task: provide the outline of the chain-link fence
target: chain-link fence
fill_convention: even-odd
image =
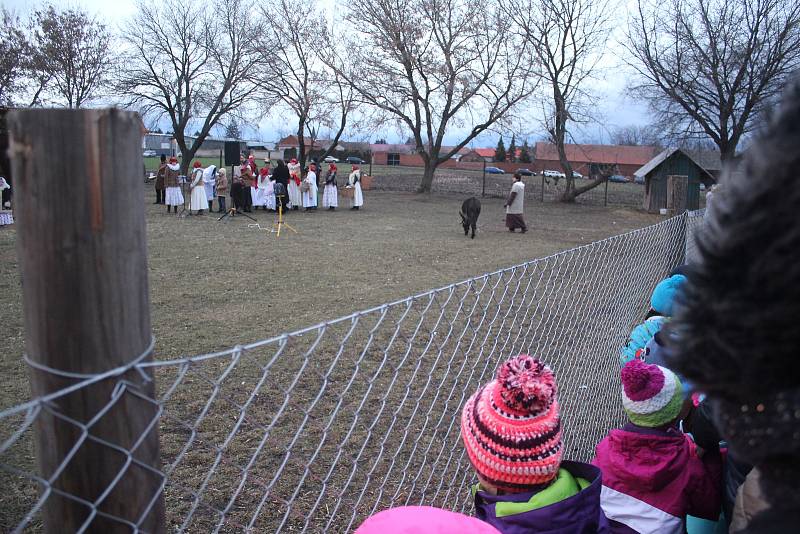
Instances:
[[[698,230],[702,227],[705,217],[706,209],[702,209],[694,211],[687,212],[686,233],[686,241],[685,260],[688,264],[696,261],[698,257],[698,252],[696,240]]]
[[[480,171],[460,169],[440,168],[436,172],[431,191],[436,193],[483,196],[499,198],[504,198],[508,196],[513,181],[512,174],[484,174]],[[598,206],[611,206],[637,209],[642,207],[644,198],[644,185],[631,182],[622,183],[608,182],[594,188],[576,198],[576,203]],[[375,179],[373,185],[374,189],[393,191],[415,191],[419,185],[422,169],[413,167],[376,167],[374,171]],[[558,202],[565,191],[566,179],[557,180],[536,175],[523,177],[526,199],[533,201]],[[577,179],[575,185],[579,187],[590,182],[586,179]]]
[[[684,260],[688,224],[697,218],[684,214],[645,228],[484,275],[284,335],[220,352],[166,361],[138,362],[91,377],[59,377],[72,385],[0,413],[0,485],[4,490],[0,530],[41,530],[43,510],[55,500],[67,500],[85,513],[84,529],[101,524],[146,531],[144,519],[164,494],[167,528],[180,531],[275,531],[348,532],[377,510],[405,504],[427,504],[468,512],[472,509],[468,485],[474,478],[459,438],[459,413],[467,397],[481,384],[489,380],[500,362],[517,353],[535,354],[551,365],[557,376],[565,430],[565,458],[589,460],[600,437],[624,420],[619,394],[618,353],[632,327],[646,314],[650,292],[659,279]],[[70,461],[92,461],[83,452],[89,447],[111,448],[119,453],[119,463],[103,491],[90,498],[73,496],[59,474]],[[154,410],[156,417],[127,444],[94,433],[95,423],[123,398]],[[48,423],[72,428],[75,444],[56,470],[38,473],[32,435],[36,428],[46,432]],[[145,495],[146,507],[125,514],[106,506],[106,498],[132,470],[156,480],[154,495]],[[90,420],[80,421],[61,411],[70,397],[101,381],[115,384],[104,408]],[[139,448],[145,434],[160,431],[160,469],[141,460]],[[158,386],[152,398],[143,392],[152,377]]]

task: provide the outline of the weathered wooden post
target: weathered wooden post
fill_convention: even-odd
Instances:
[[[38,110],[9,112],[10,149],[16,189],[15,204],[18,221],[18,252],[23,290],[26,353],[32,364],[30,375],[32,395],[39,397],[115,369],[117,373],[56,399],[37,418],[35,433],[39,471],[52,487],[42,510],[45,532],[73,532],[86,525],[89,532],[131,532],[130,523],[150,532],[164,532],[164,503],[160,470],[157,411],[154,382],[124,367],[144,354],[143,361],[153,358],[147,352],[151,342],[144,203],[140,173],[142,125],[137,114],[115,110]],[[58,492],[80,499],[85,503],[61,496]]]

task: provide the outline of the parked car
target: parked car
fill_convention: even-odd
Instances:
[[[575,171],[573,171],[573,178],[578,179],[583,179],[584,176],[581,174]]]
[[[536,172],[531,171],[530,169],[524,168],[520,168],[515,171],[523,176],[534,176]]]
[[[544,170],[543,172],[543,176],[550,178],[565,178],[565,174],[563,172],[551,170]]]
[[[489,174],[505,174],[505,171],[497,167],[491,166],[485,168],[485,172]]]
[[[627,177],[620,175],[616,174],[609,177],[609,181],[617,183],[627,183],[628,181]]]
[[[361,165],[365,163],[366,162],[362,159],[358,157],[351,156],[346,158],[345,157],[345,162],[351,164],[356,164]]]
[[[325,163],[339,163],[339,159],[335,157],[331,156],[327,156],[324,160]]]
[[[645,184],[645,177],[643,176],[635,176],[634,178],[634,182],[641,185]]]
[[[154,157],[158,155],[156,151],[154,150],[145,150],[143,153],[143,157]]]

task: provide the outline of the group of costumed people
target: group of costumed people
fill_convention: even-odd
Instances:
[[[304,172],[297,159],[291,159],[288,165],[282,160],[277,160],[276,167],[271,167],[266,159],[262,168],[258,168],[253,155],[246,159],[242,156],[240,166],[235,167],[229,184],[225,169],[211,165],[204,169],[199,161],[195,161],[189,178],[184,181],[180,175],[178,159],[172,156],[167,163],[165,155],[161,159],[161,164],[156,175],[156,204],[166,204],[168,212],[185,204],[181,184],[186,183],[189,187],[189,209],[199,214],[206,210],[213,213],[213,199],[217,198],[219,214],[227,212],[226,197],[230,188],[231,207],[240,212],[249,212],[260,207],[266,211],[289,210],[298,210],[302,207],[307,211],[317,210],[318,204],[319,181],[318,174],[322,172],[316,163],[311,163]],[[338,207],[337,165],[331,162],[324,178],[322,208],[332,211]],[[361,169],[354,164],[345,187],[353,190],[350,209],[358,211],[363,204],[363,195],[361,187]]]

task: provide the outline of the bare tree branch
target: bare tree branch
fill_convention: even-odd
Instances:
[[[355,30],[343,32],[340,50],[331,52],[324,60],[354,89],[361,100],[382,112],[410,131],[425,167],[419,192],[430,192],[435,169],[477,136],[508,115],[512,109],[530,95],[538,82],[529,44],[511,32],[508,20],[503,16],[495,3],[470,0],[353,0],[348,4],[345,20]],[[471,128],[451,150],[443,150],[443,142],[448,130],[466,124],[468,119]]]
[[[756,126],[758,118],[779,93],[788,76],[800,66],[800,4],[791,0],[672,0],[665,2],[639,0],[637,12],[629,19],[626,45],[639,78],[631,86],[632,93],[646,100],[656,115],[661,128],[675,138],[709,138],[716,144],[724,162],[732,158],[741,139]]]
[[[577,196],[597,186],[608,177],[601,175],[587,185],[577,188],[571,165],[567,158],[565,145],[569,138],[569,123],[579,121],[588,115],[588,109],[592,102],[588,87],[603,52],[610,28],[610,10],[607,0],[524,0],[520,2],[508,2],[503,4],[505,11],[520,29],[541,65],[544,84],[550,95],[542,100],[544,123],[550,141],[556,146],[566,179],[566,188],[561,200],[568,202],[574,201]]]
[[[252,104],[258,86],[254,79],[261,65],[252,37],[259,30],[250,17],[254,5],[248,0],[213,0],[206,2],[185,3],[178,0],[145,0],[137,4],[137,13],[124,27],[123,38],[130,50],[121,70],[118,87],[121,93],[128,95],[127,105],[137,108],[146,116],[168,119],[182,155],[181,169],[185,174],[192,159],[213,127],[224,117]],[[200,133],[189,143],[188,132],[193,126]]]

